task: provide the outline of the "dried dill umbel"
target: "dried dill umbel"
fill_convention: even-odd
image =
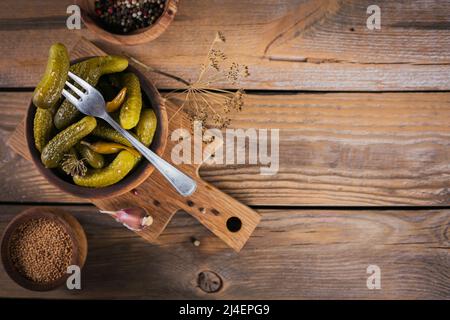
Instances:
[[[178,89],[169,93],[165,98],[170,101],[181,101],[180,107],[177,110],[171,117],[169,121],[173,120],[177,113],[183,110],[187,113],[192,124],[196,123],[201,124],[204,130],[213,127],[221,129],[227,128],[231,124],[231,119],[230,115],[234,112],[241,112],[244,106],[245,92],[243,89],[238,87],[234,90],[227,90],[214,87],[214,83],[221,82],[228,83],[231,87],[236,87],[241,80],[250,76],[249,67],[230,60],[223,50],[218,47],[227,41],[222,32],[217,32],[215,37],[210,46],[204,61],[200,67],[200,71],[197,80],[193,82],[189,82],[181,78],[164,72],[146,65],[131,56],[130,60],[150,71],[158,73],[172,78],[184,84],[184,88]]]
[[[84,162],[84,159],[78,159],[76,152],[71,151],[63,156],[63,158],[61,162],[61,167],[64,172],[69,175],[74,176],[83,176],[87,173],[87,168]]]

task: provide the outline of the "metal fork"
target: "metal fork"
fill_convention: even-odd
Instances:
[[[111,125],[116,130],[121,134],[164,176],[181,195],[188,196],[192,194],[196,188],[196,182],[191,178],[167,162],[145,146],[128,132],[121,127],[117,122],[112,119],[106,111],[104,98],[101,93],[88,83],[73,73],[69,71],[68,76],[73,79],[75,83],[85,90],[85,92],[81,90],[69,82],[64,83],[80,98],[78,98],[63,88],[62,94],[65,98],[84,114],[103,119]]]

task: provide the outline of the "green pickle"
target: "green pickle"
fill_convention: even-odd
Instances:
[[[92,86],[96,86],[101,76],[106,74],[124,71],[128,66],[128,61],[126,58],[118,56],[103,56],[89,59],[73,65],[70,67],[70,71],[77,75],[86,81]],[[69,102],[66,99],[61,105],[54,117],[54,123],[56,128],[61,129],[65,128],[77,120],[82,114]]]
[[[124,101],[120,110],[120,124],[123,128],[128,130],[134,128],[138,124],[141,111],[142,107],[142,97],[139,79],[135,74],[131,73],[124,73],[120,78],[122,86],[126,88],[126,97]]]
[[[53,129],[53,116],[55,108],[45,109],[41,108],[37,108],[35,114],[33,126],[33,130],[35,145],[36,149],[41,153],[45,146],[50,140]]]
[[[128,61],[125,57],[112,55],[108,55],[110,56],[97,57],[97,59],[100,59],[101,69],[101,71],[102,75],[115,73],[123,71],[128,67]]]
[[[92,131],[96,126],[96,119],[90,116],[86,116],[76,123],[72,125],[60,132],[54,137],[49,141],[42,151],[41,156],[41,160],[45,167],[50,168],[54,168],[58,166],[64,155],[68,151],[74,146],[83,138],[92,132]]]
[[[105,161],[103,155],[100,154],[96,152],[87,146],[80,143],[79,142],[76,146],[77,151],[80,153],[82,159],[84,159],[92,168],[97,169],[103,168]]]
[[[141,113],[139,121],[135,129],[136,134],[139,140],[147,147],[149,147],[153,139],[156,130],[157,122],[156,115],[152,109],[143,109]]]
[[[103,121],[99,121],[97,127],[92,131],[92,135],[96,137],[111,141],[131,147],[132,145],[129,141],[118,132],[106,123]]]
[[[46,69],[44,75],[34,91],[33,96],[33,104],[39,108],[48,109],[56,105],[59,100],[66,81],[69,68],[69,56],[66,47],[60,43],[56,43],[51,46],[49,52],[49,56]]]
[[[114,184],[118,182],[124,178],[134,167],[138,162],[141,158],[134,155],[126,150],[124,150],[119,153],[111,163],[106,167],[102,169],[96,169],[89,172],[84,176],[73,176],[74,183],[80,186],[96,188],[109,186]]]

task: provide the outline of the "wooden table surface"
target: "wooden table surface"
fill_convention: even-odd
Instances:
[[[88,236],[89,250],[87,262],[83,270],[81,291],[62,289],[45,293],[34,293],[21,288],[11,281],[0,265],[0,297],[61,298],[118,298],[299,299],[308,298],[417,299],[450,299],[450,2],[444,0],[376,1],[298,0],[221,1],[201,0],[182,0],[175,21],[160,38],[148,44],[132,47],[118,47],[98,39],[87,29],[69,30],[65,27],[67,0],[3,0],[0,6],[0,233],[17,213],[31,206],[52,205],[71,211],[82,224]],[[227,54],[250,66],[251,75],[243,84],[250,94],[243,112],[234,117],[233,127],[280,128],[280,170],[275,176],[261,176],[256,166],[203,166],[200,172],[204,178],[225,192],[256,209],[262,216],[262,222],[241,253],[235,253],[186,213],[177,214],[156,245],[149,244],[108,217],[97,213],[94,207],[60,191],[48,184],[31,164],[12,152],[4,143],[24,115],[33,89],[44,70],[49,46],[58,40],[71,48],[83,36],[108,53],[126,53],[160,69],[189,79],[194,77],[216,31],[222,31],[227,37]],[[368,31],[366,8],[372,4],[380,5],[382,17],[381,30]],[[368,266],[373,264],[381,268],[381,290],[369,290],[366,285]],[[148,74],[162,90],[177,88],[179,83],[155,74]],[[192,236],[200,240],[200,247],[192,245]],[[212,290],[221,282],[220,291]]]

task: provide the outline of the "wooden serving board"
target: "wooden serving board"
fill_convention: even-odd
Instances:
[[[157,239],[176,212],[182,210],[187,212],[193,216],[207,228],[236,251],[240,251],[250,236],[260,220],[260,216],[254,211],[201,179],[198,173],[200,165],[196,164],[182,164],[177,166],[184,172],[192,177],[197,183],[197,190],[189,197],[181,197],[156,169],[149,178],[133,191],[116,197],[104,199],[91,199],[91,202],[101,210],[117,210],[130,207],[141,207],[147,209],[155,220],[152,225],[137,233],[151,243],[157,243]],[[13,150],[27,159],[32,160],[25,141],[25,120],[17,126],[7,143]],[[184,112],[178,112],[169,123],[169,135],[164,153],[162,157],[171,163],[171,153],[173,146],[179,141],[171,141],[170,134],[175,130],[180,128],[189,128],[190,122]],[[70,55],[72,59],[107,54],[83,37],[71,50]],[[169,120],[178,108],[174,104],[166,102],[166,109]],[[235,231],[226,224],[231,221],[236,222],[241,225],[239,230]]]

